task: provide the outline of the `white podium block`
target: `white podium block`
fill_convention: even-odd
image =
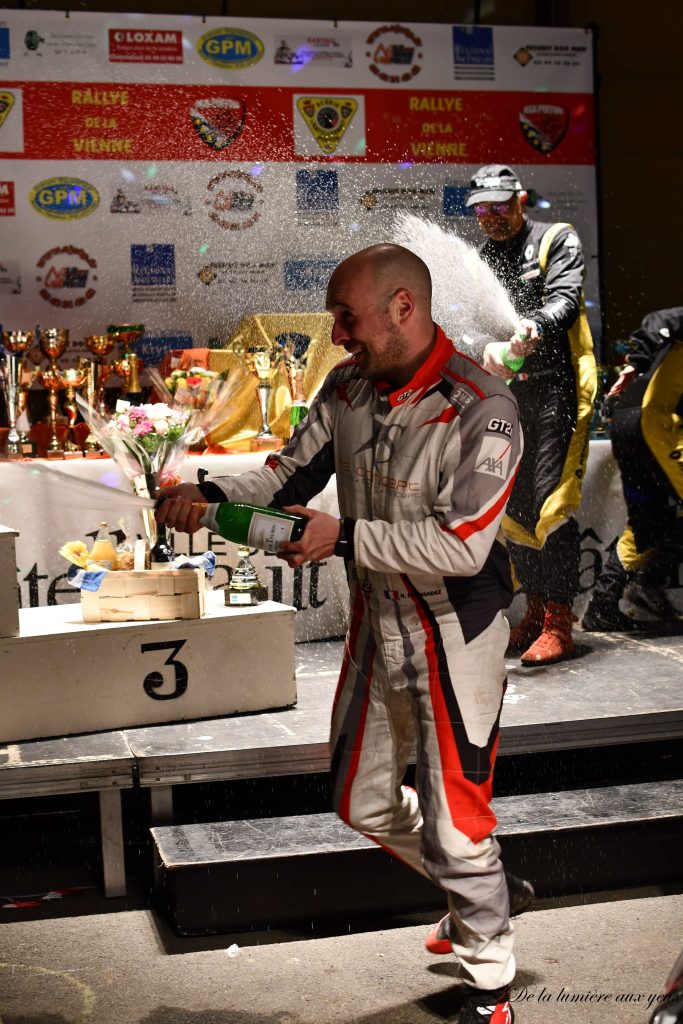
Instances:
[[[82,623],[79,604],[19,610],[20,636],[0,639],[0,743],[195,719],[290,706],[296,703],[294,640],[294,608],[272,602],[245,608],[224,607],[221,592],[209,592],[205,617],[167,621]]]
[[[17,531],[0,525],[0,637],[11,637],[19,634],[19,603],[15,538],[19,535]]]

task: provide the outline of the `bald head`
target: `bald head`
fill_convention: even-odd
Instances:
[[[433,347],[437,331],[431,316],[431,278],[426,264],[407,248],[391,243],[381,243],[362,250],[342,262],[331,275],[327,291],[327,309],[333,314],[332,343],[346,349],[364,376],[372,380],[382,380],[398,385],[409,381]]]
[[[391,243],[380,243],[362,250],[343,261],[335,270],[331,276],[328,288],[328,296],[340,281],[347,282],[350,278],[363,277],[367,287],[371,288],[377,298],[388,297],[403,289],[411,293],[421,318],[425,313],[431,321],[431,276],[425,263],[415,254],[405,247]]]

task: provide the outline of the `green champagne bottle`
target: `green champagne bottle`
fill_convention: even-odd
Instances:
[[[299,540],[303,535],[307,520],[301,516],[290,514],[277,509],[256,506],[244,503],[222,502],[216,506],[215,517],[218,534],[239,545],[262,549],[270,553],[276,553],[284,542]]]
[[[501,360],[506,367],[515,372],[519,372],[524,364],[525,360],[524,356],[516,356],[510,353],[509,347],[505,346],[501,352]]]
[[[294,401],[290,408],[290,436],[293,434],[295,430],[308,414],[308,407],[305,401]]]

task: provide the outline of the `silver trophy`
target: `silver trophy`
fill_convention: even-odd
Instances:
[[[21,458],[24,453],[22,449],[22,440],[16,426],[18,416],[20,409],[21,381],[26,353],[33,346],[34,336],[33,331],[3,331],[2,337],[4,352],[2,360],[2,375],[6,400],[9,428],[6,450],[8,458]]]

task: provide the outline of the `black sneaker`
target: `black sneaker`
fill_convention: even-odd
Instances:
[[[460,1024],[514,1024],[514,1013],[509,1000],[509,991],[507,987],[488,991],[467,986],[467,994],[460,1015]]]
[[[629,633],[642,631],[643,625],[622,613],[617,605],[600,606],[591,602],[588,607],[581,622],[582,630],[589,632],[622,632]]]
[[[670,621],[676,618],[677,614],[663,591],[639,576],[624,588],[623,598],[620,602],[620,609],[629,619],[644,622]]]
[[[529,881],[519,878],[508,872],[505,872],[506,881],[508,886],[510,909],[510,917],[518,916],[528,909],[532,904],[535,898],[535,891],[532,885]]]

